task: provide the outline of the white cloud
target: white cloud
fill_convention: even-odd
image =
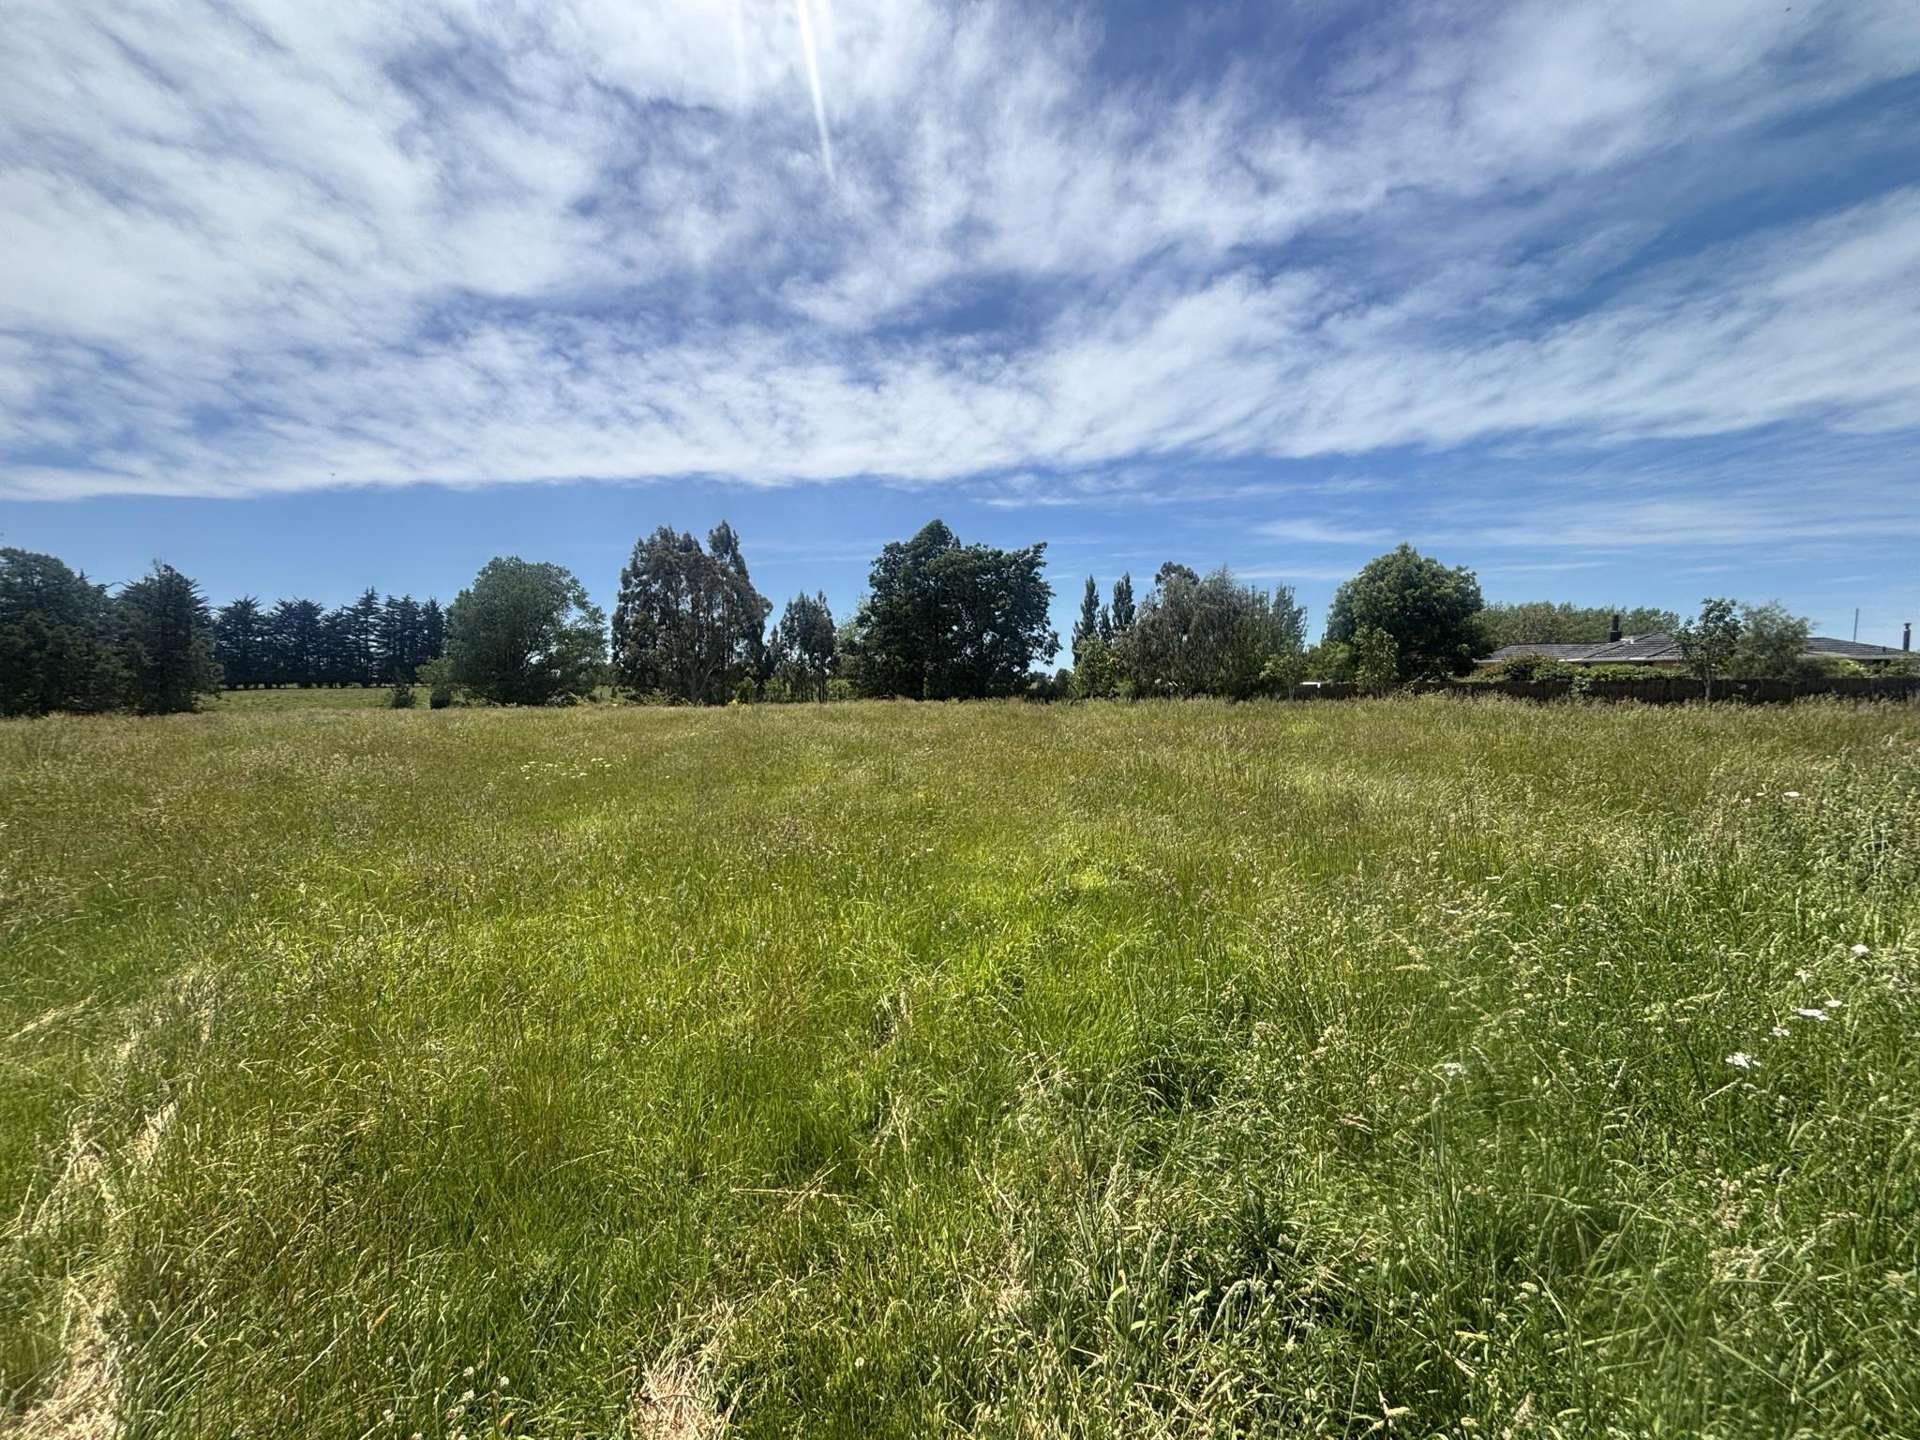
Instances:
[[[1311,519],[1299,519],[1263,523],[1257,527],[1259,533],[1267,537],[1313,544],[1334,545],[1372,545],[1388,538],[1390,532],[1374,527],[1335,524]]]
[[[580,2],[544,8],[273,3],[157,10],[105,0],[29,0],[15,8],[0,71],[0,212],[8,216],[8,269],[0,279],[0,447],[0,494],[244,493],[323,486],[714,474],[766,485],[876,474],[918,484],[1004,473],[998,503],[1039,505],[1113,494],[1112,466],[1460,445],[1496,437],[1567,434],[1589,443],[1721,433],[1792,420],[1858,432],[1920,427],[1920,189],[1779,226],[1646,271],[1593,308],[1566,307],[1585,285],[1642,255],[1668,219],[1659,209],[1609,210],[1615,179],[1683,147],[1751,146],[1756,126],[1920,68],[1920,11],[1889,0],[1830,6],[1524,4],[1442,22],[1416,6],[1360,34],[1315,87],[1277,86],[1277,58],[1250,54],[1175,93],[1098,81],[1096,24],[994,5],[815,4],[821,107],[836,159],[827,177],[793,5]],[[1267,533],[1315,544],[1379,533],[1298,522]]]

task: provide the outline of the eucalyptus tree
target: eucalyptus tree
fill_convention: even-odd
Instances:
[[[613,669],[617,684],[634,693],[659,693],[690,703],[722,703],[759,680],[765,651],[764,626],[772,604],[753,587],[737,534],[724,521],[710,531],[705,549],[693,535],[664,525],[637,543],[622,574],[613,620]]]
[[[791,693],[824,701],[836,664],[838,645],[834,619],[823,592],[812,596],[801,594],[789,600],[774,631],[772,647],[775,670]]]
[[[856,615],[853,638],[865,693],[921,699],[975,698],[1023,693],[1036,660],[1050,659],[1059,649],[1059,639],[1047,620],[1053,591],[1044,578],[1044,543],[1011,550],[963,543],[943,522],[936,519],[907,541],[885,545],[869,572],[869,593]]]

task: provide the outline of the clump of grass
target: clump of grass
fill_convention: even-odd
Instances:
[[[24,1424],[73,1374],[71,1296],[93,1296],[112,1363],[111,1415],[142,1434],[1249,1434],[1897,1434],[1920,1403],[1919,1067],[1910,1040],[1920,999],[1920,724],[1911,708],[1565,709],[1435,700],[1330,706],[846,706],[717,712],[595,706],[557,712],[228,709],[161,722],[48,720],[0,726],[1,1214],[41,1215],[82,1135],[101,1182],[0,1243],[0,1395]]]

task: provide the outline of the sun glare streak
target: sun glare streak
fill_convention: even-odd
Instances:
[[[804,58],[810,86],[823,163],[830,182],[834,182],[835,174],[831,143],[825,111],[813,30],[808,0],[795,0]]]
[[[745,110],[747,85],[744,30],[742,17],[741,0],[730,0],[729,10],[731,32],[734,54],[736,111]]]

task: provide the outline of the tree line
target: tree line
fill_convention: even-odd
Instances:
[[[0,548],[0,715],[128,711],[150,714],[193,709],[199,697],[226,688],[411,684],[420,668],[444,654],[446,619],[437,601],[368,592],[333,610],[307,599],[283,599],[270,608],[245,595],[214,611],[195,582],[164,561],[114,593],[50,555]]]
[[[242,596],[213,613],[213,654],[221,669],[223,686],[231,689],[284,686],[314,687],[413,683],[420,666],[443,655],[445,646],[445,617],[436,599],[417,601],[410,595],[382,597],[371,587],[350,603],[330,610],[308,599],[282,599],[269,610],[254,596]]]
[[[1289,694],[1307,678],[1353,682],[1370,691],[1463,674],[1502,644],[1605,641],[1616,613],[1626,634],[1660,630],[1676,635],[1697,674],[1795,663],[1807,624],[1772,605],[1731,613],[1731,602],[1709,601],[1696,622],[1659,609],[1485,604],[1475,575],[1402,546],[1370,561],[1337,590],[1316,643],[1292,587],[1248,585],[1223,567],[1204,575],[1177,561],[1161,565],[1142,595],[1125,572],[1106,591],[1089,575],[1070,639],[1072,666],[1048,673],[1038,667],[1058,654],[1043,542],[1009,549],[965,542],[937,519],[908,539],[885,545],[870,567],[866,592],[851,616],[838,624],[823,593],[793,595],[779,613],[754,585],[738,534],[724,520],[701,539],[665,526],[638,540],[622,570],[611,622],[566,567],[505,556],[489,561],[443,613],[436,601],[367,592],[334,610],[297,598],[266,607],[249,595],[212,611],[194,582],[165,563],[113,594],[50,556],[0,549],[0,714],[184,710],[219,687],[392,685],[394,705],[412,704],[414,683],[429,684],[436,707],[460,692],[496,704],[566,704],[608,688],[637,701],[700,704],[894,697],[918,699],[1264,696]]]

